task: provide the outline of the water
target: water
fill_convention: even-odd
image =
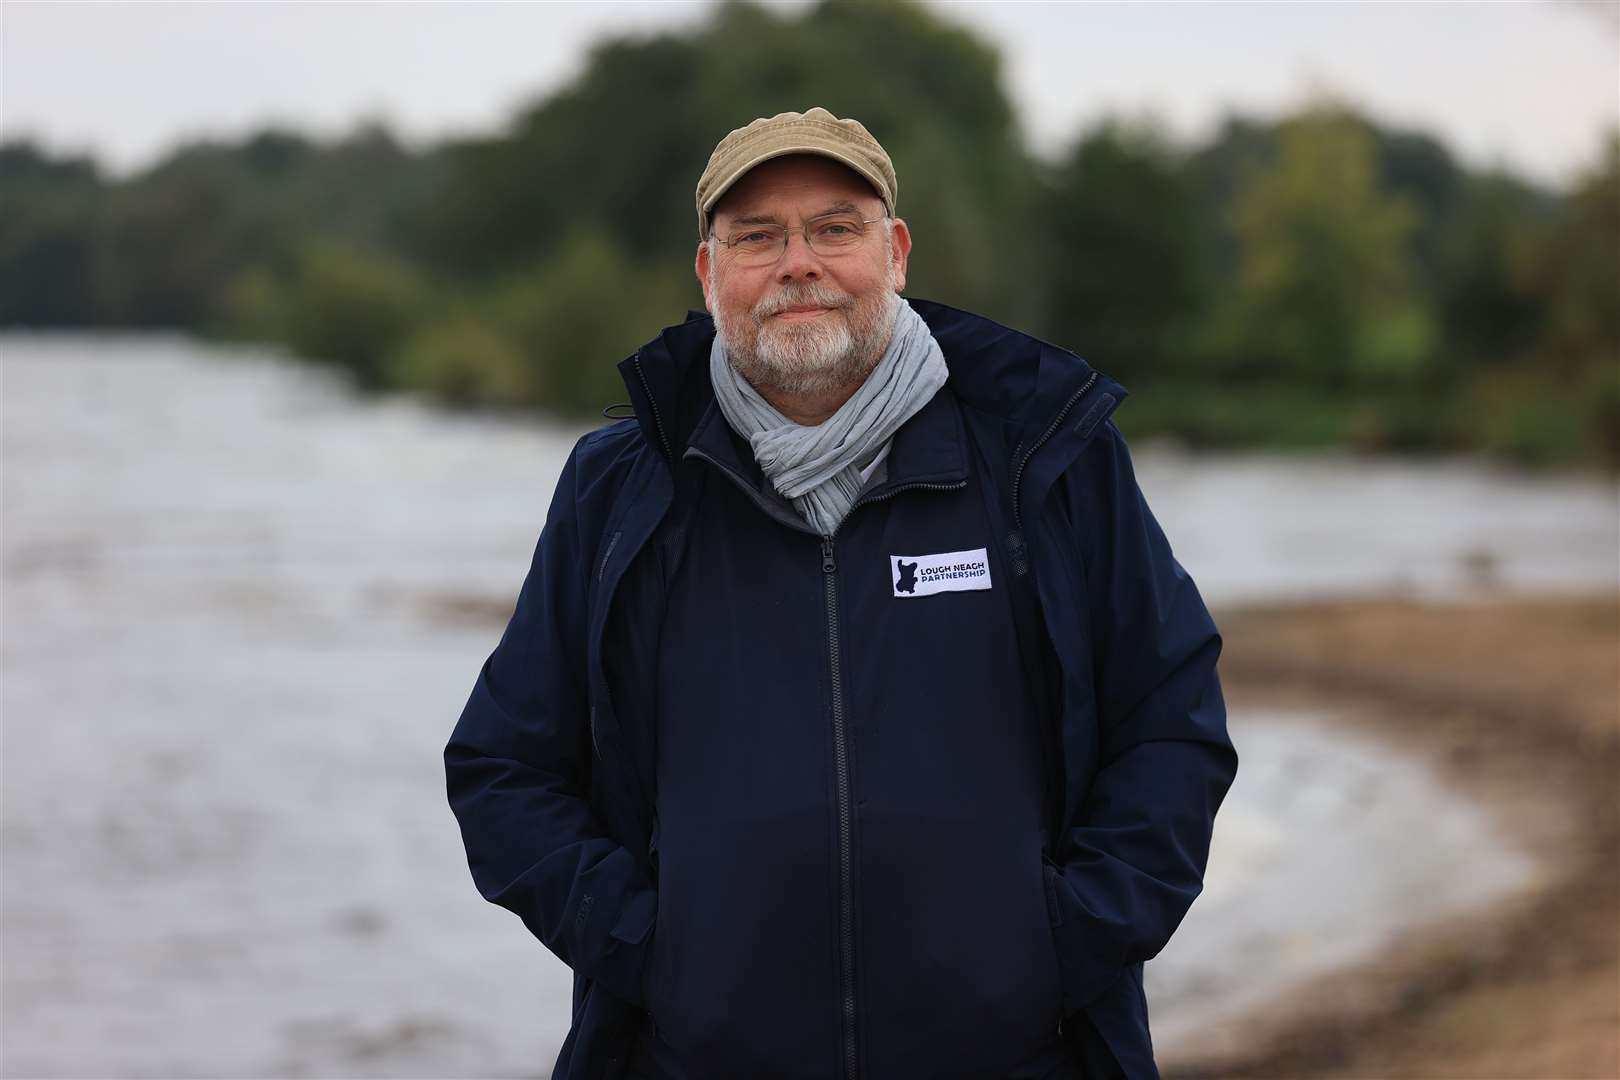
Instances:
[[[1155,1045],[1165,1051],[1207,1026],[1231,1023],[1287,986],[1367,956],[1412,922],[1455,915],[1534,883],[1538,870],[1531,857],[1504,844],[1481,812],[1446,789],[1426,768],[1379,742],[1337,727],[1332,713],[1305,717],[1256,711],[1232,716],[1228,725],[1241,754],[1240,774],[1219,814],[1204,890],[1165,950],[1146,967],[1144,983],[1150,997]],[[1232,1033],[1235,1048],[1244,1046],[1240,1027]]]
[[[442,746],[499,627],[434,618],[427,598],[450,589],[510,598],[521,578],[571,433],[439,417],[406,403],[359,407],[329,383],[266,358],[217,356],[181,341],[60,346],[4,342],[4,1072],[15,1076],[542,1075],[568,1024],[569,975],[512,917],[477,898],[443,793]]]
[[[261,351],[223,350],[177,337],[0,337],[3,414],[3,902],[2,1071],[6,1076],[545,1076],[568,1025],[569,973],[508,914],[478,899],[443,791],[441,748],[521,582],[563,457],[582,429],[447,417],[403,400],[359,402],[322,374]],[[1534,482],[1466,463],[1424,466],[1238,457],[1193,458],[1138,452],[1141,479],[1184,563],[1216,602],[1393,586],[1439,593],[1468,585],[1484,566],[1505,587],[1613,583],[1617,503],[1613,487],[1585,481]],[[1208,892],[1150,975],[1158,1036],[1216,1018],[1198,1004],[1211,979],[1230,998],[1234,926],[1258,934],[1255,910],[1324,941],[1320,964],[1344,959],[1314,914],[1291,914],[1273,900],[1310,879],[1315,805],[1353,808],[1373,776],[1390,806],[1462,823],[1439,839],[1474,852],[1466,865],[1374,862],[1391,889],[1347,899],[1369,942],[1411,915],[1399,898],[1432,894],[1442,877],[1457,887],[1450,906],[1479,902],[1525,872],[1471,809],[1440,792],[1420,770],[1301,724],[1234,716],[1245,772],[1222,817]],[[1377,831],[1327,830],[1339,842],[1375,851]],[[1309,766],[1318,780],[1307,787],[1266,778]],[[496,619],[456,604],[483,597]],[[1275,959],[1277,979],[1302,973]]]
[[[1596,477],[1540,476],[1472,460],[1358,459],[1340,451],[1288,459],[1256,454],[1188,454],[1135,452],[1140,483],[1177,554],[1210,604],[1263,603],[1384,593],[1446,599],[1492,590],[1561,592],[1620,587],[1620,487]],[[1128,436],[1128,401],[1118,419]]]

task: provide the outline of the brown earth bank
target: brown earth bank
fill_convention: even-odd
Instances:
[[[1337,719],[1428,760],[1442,780],[1489,811],[1506,839],[1537,858],[1543,870],[1537,886],[1466,919],[1414,928],[1366,963],[1290,991],[1245,1022],[1185,1045],[1163,1066],[1167,1080],[1263,1077],[1383,1078],[1444,1077],[1484,1080],[1620,1078],[1620,596],[1489,598],[1441,604],[1402,599],[1375,599],[1217,612],[1225,644],[1220,670],[1232,712],[1263,706],[1333,706]]]

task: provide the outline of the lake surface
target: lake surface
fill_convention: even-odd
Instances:
[[[218,348],[177,336],[106,337],[0,334],[0,395],[3,399],[3,883],[0,1072],[7,1076],[544,1076],[568,1027],[570,974],[512,916],[477,897],[443,792],[442,747],[501,625],[446,600],[467,596],[508,611],[528,564],[563,457],[583,428],[447,416],[402,399],[360,401],[330,377],[266,351]],[[1362,955],[1414,914],[1460,910],[1529,880],[1531,863],[1493,838],[1489,822],[1391,750],[1336,734],[1331,719],[1255,715],[1231,718],[1243,770],[1220,819],[1206,893],[1147,978],[1162,1047],[1297,978]],[[1445,596],[1475,588],[1586,588],[1615,585],[1620,501],[1612,484],[1592,479],[1539,480],[1474,464],[1176,454],[1137,447],[1138,475],[1181,560],[1214,604],[1392,590]],[[1389,838],[1405,832],[1406,856],[1391,858]]]

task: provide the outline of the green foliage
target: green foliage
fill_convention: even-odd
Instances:
[[[1592,365],[1620,360],[1620,229],[1620,130],[1606,137],[1603,157],[1581,182],[1562,208],[1551,234],[1529,262],[1529,288],[1543,299],[1544,323],[1534,348],[1554,378],[1571,379]]]
[[[1531,465],[1545,465],[1571,460],[1581,453],[1586,436],[1582,404],[1570,391],[1550,384],[1536,371],[1501,368],[1485,372],[1468,386],[1466,418],[1479,445],[1497,455]]]
[[[1044,255],[1048,298],[1047,324],[1054,339],[1078,349],[1094,363],[1126,379],[1156,376],[1174,368],[1188,366],[1187,342],[1209,301],[1212,252],[1201,224],[1197,189],[1192,175],[1162,132],[1150,124],[1130,125],[1110,119],[1084,135],[1055,172],[1035,233],[1038,253]]]
[[[212,149],[200,147],[180,153],[148,175],[113,189],[109,196],[104,256],[107,287],[104,299],[110,321],[134,325],[197,325],[224,300],[219,291],[229,278],[236,254],[261,242],[268,218],[262,208],[241,197],[235,160]]]
[[[292,301],[286,285],[268,265],[257,264],[237,272],[226,283],[221,292],[220,308],[213,318],[200,329],[208,336],[254,340],[280,340],[284,338],[284,327],[292,316],[285,309]]]
[[[1620,129],[1605,135],[1601,156],[1544,227],[1528,232],[1510,252],[1513,289],[1535,318],[1535,333],[1522,337],[1511,363],[1482,368],[1473,380],[1470,419],[1478,426],[1478,445],[1522,461],[1548,463],[1585,458],[1620,466]]]
[[[364,386],[398,385],[397,373],[385,362],[428,317],[427,307],[434,293],[414,266],[384,253],[327,237],[307,240],[298,251],[291,274],[272,305],[280,318],[281,336],[300,356],[335,363],[352,371]]]
[[[1361,122],[1336,108],[1317,107],[1285,123],[1279,133],[1279,155],[1271,167],[1252,167],[1232,207],[1232,224],[1240,245],[1237,278],[1225,299],[1230,306],[1221,329],[1232,351],[1222,365],[1246,376],[1281,371],[1333,388],[1390,379],[1410,381],[1422,373],[1435,337],[1418,291],[1408,242],[1418,217],[1409,200],[1377,190],[1375,142]]]
[[[615,365],[650,336],[647,326],[676,321],[695,291],[683,273],[638,268],[603,233],[583,229],[570,235],[550,258],[504,277],[484,293],[484,317],[520,350],[545,393],[528,402],[578,414],[596,413],[606,403],[624,399],[624,385]]]
[[[1446,399],[1428,400],[1392,391],[1366,390],[1350,394],[1331,395],[1299,382],[1273,379],[1248,382],[1196,381],[1181,377],[1137,383],[1133,389],[1128,434],[1167,437],[1194,447],[1285,449],[1343,446],[1366,452],[1452,449],[1443,437],[1455,428],[1459,404]]]
[[[538,382],[539,372],[528,362],[519,348],[485,321],[466,312],[459,312],[416,331],[406,342],[391,364],[391,375],[398,384],[415,389],[448,404],[462,406],[508,407],[534,404],[542,398]]]
[[[97,301],[97,253],[99,224],[106,195],[93,163],[83,159],[51,160],[29,141],[0,145],[0,325],[23,323],[34,325],[94,325],[104,318]]]
[[[1377,146],[1378,189],[1405,200],[1417,213],[1417,223],[1411,234],[1411,246],[1417,275],[1424,288],[1432,288],[1438,274],[1439,252],[1447,219],[1452,209],[1458,205],[1466,178],[1442,144],[1425,134],[1377,128],[1365,121],[1361,121]]]
[[[1530,288],[1530,263],[1547,244],[1554,217],[1546,199],[1522,182],[1496,171],[1468,178],[1438,240],[1435,300],[1446,350],[1441,359],[1447,375],[1454,378],[1480,366],[1518,362],[1542,330],[1543,308]]]

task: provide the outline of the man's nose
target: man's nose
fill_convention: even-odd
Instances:
[[[786,247],[777,264],[776,272],[779,282],[785,283],[796,279],[818,279],[822,268],[819,258],[809,244],[802,229],[787,233],[785,240]]]

